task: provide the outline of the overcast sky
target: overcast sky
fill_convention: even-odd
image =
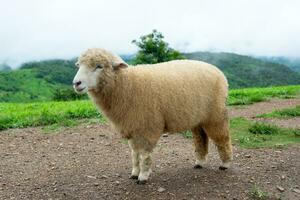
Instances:
[[[252,55],[300,57],[300,0],[44,0],[0,0],[0,62],[6,62],[14,66],[26,61],[54,58],[67,58],[76,57],[87,48],[94,47],[100,47],[108,49],[120,54],[133,53],[137,50],[131,41],[144,34],[150,33],[152,29],[157,29],[163,33],[167,42],[174,48],[184,52],[197,51],[221,51]]]

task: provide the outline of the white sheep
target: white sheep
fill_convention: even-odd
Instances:
[[[80,56],[76,65],[80,67],[73,81],[75,92],[80,93],[87,93],[101,112],[110,120],[118,132],[129,141],[129,145],[132,151],[132,171],[131,178],[136,179],[142,184],[147,181],[151,172],[151,153],[161,135],[166,132],[171,133],[189,130],[193,131],[193,136],[195,147],[196,163],[195,168],[202,168],[207,158],[209,137],[213,140],[217,147],[222,163],[220,169],[227,169],[232,158],[232,148],[230,139],[226,101],[228,93],[228,83],[223,73],[216,67],[204,62],[188,60],[179,60],[150,65],[141,65],[130,67],[119,57],[103,49],[89,49]]]

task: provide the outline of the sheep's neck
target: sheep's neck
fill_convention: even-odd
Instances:
[[[113,110],[115,109],[119,109],[117,105],[120,105],[120,101],[124,101],[123,92],[124,94],[124,79],[126,79],[126,75],[122,73],[119,74],[115,76],[111,77],[110,77],[105,80],[103,80],[107,83],[103,85],[100,84],[98,90],[90,91],[89,93],[94,102],[97,106],[107,117],[112,118],[110,117],[114,118],[117,116],[114,116],[115,114]],[[123,103],[121,102],[123,106],[124,102]],[[128,89],[130,88],[125,88]]]

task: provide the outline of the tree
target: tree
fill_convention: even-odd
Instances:
[[[136,45],[139,49],[139,50],[132,62],[134,64],[146,64],[144,63],[151,64],[157,63],[178,59],[185,59],[185,57],[179,52],[169,47],[169,44],[164,41],[164,37],[161,32],[156,31],[158,30],[153,30],[152,33],[151,33],[147,35],[141,36],[139,40],[133,40],[132,43]]]

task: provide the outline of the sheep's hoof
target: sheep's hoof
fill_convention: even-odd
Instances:
[[[147,180],[138,180],[136,183],[140,185],[143,185],[147,183]]]
[[[221,166],[220,165],[219,170],[224,170],[229,169],[227,167]]]
[[[136,175],[132,175],[128,178],[133,179],[138,179],[138,176]]]
[[[204,167],[198,164],[196,164],[195,166],[194,164],[194,169],[202,169]]]

